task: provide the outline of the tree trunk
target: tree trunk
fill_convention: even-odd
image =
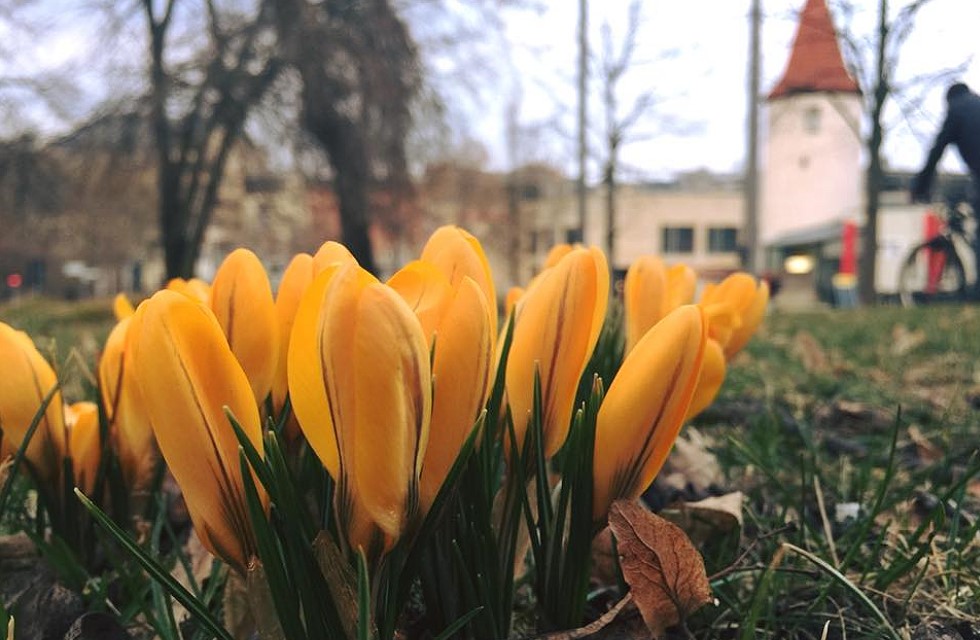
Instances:
[[[875,276],[877,256],[877,234],[881,187],[883,171],[881,153],[883,137],[882,115],[884,106],[890,91],[890,86],[886,61],[886,49],[889,32],[889,26],[887,20],[887,0],[880,0],[879,7],[878,38],[876,52],[876,78],[871,115],[871,132],[868,144],[869,162],[865,184],[865,222],[859,268],[859,294],[862,303],[868,305],[876,302],[876,289]]]

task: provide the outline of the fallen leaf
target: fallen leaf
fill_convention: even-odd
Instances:
[[[680,528],[645,509],[636,501],[617,500],[610,508],[609,525],[616,538],[624,578],[630,587],[633,599],[653,637],[663,637],[666,628],[677,624],[712,599],[703,559]]]
[[[919,458],[923,463],[928,464],[937,462],[944,457],[943,451],[929,440],[916,425],[911,425],[908,429],[908,434],[912,442],[915,446]]]
[[[708,451],[709,440],[694,428],[687,428],[685,435],[678,437],[667,461],[658,479],[666,486],[679,491],[684,491],[690,488],[696,493],[704,493],[709,487],[722,483],[724,475],[715,455]]]
[[[807,372],[814,373],[818,373],[827,372],[830,368],[828,356],[824,350],[813,335],[806,331],[800,331],[795,336],[793,340],[793,352],[800,360],[802,365]]]
[[[915,331],[910,331],[904,324],[898,324],[893,328],[892,333],[891,354],[897,356],[905,355],[925,342],[926,338],[926,334],[924,330],[920,329]]]
[[[248,598],[245,580],[235,572],[229,572],[225,584],[222,601],[223,617],[224,626],[236,640],[247,640],[253,634],[256,624],[251,613],[251,605]]]
[[[722,496],[714,496],[695,502],[681,502],[661,511],[661,516],[679,526],[688,536],[694,544],[700,545],[742,527],[742,507],[744,496],[739,490]]]

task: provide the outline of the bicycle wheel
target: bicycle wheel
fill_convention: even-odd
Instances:
[[[919,304],[960,301],[966,297],[966,279],[963,264],[950,242],[938,242],[934,240],[914,247],[902,264],[899,277],[899,297],[903,306],[909,307]]]

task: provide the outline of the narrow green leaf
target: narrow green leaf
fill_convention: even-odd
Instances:
[[[209,631],[222,640],[233,640],[226,630],[198,600],[172,577],[168,571],[142,549],[132,538],[110,519],[88,498],[77,488],[75,494],[99,525],[103,527],[150,575],[158,583],[176,600],[182,605]]]
[[[60,390],[61,384],[59,380],[44,397],[38,410],[35,414],[25,434],[24,438],[16,452],[8,472],[8,476],[0,492],[0,518],[5,512],[6,508],[18,470],[26,454],[27,449],[38,428],[38,427],[55,395]]]

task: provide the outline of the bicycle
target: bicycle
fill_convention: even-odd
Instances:
[[[961,302],[968,298],[968,285],[964,263],[960,255],[960,246],[969,251],[972,262],[973,236],[966,228],[966,221],[973,216],[973,210],[968,202],[950,198],[945,205],[945,223],[938,234],[913,247],[901,264],[898,284],[900,301],[905,307],[938,302]]]

